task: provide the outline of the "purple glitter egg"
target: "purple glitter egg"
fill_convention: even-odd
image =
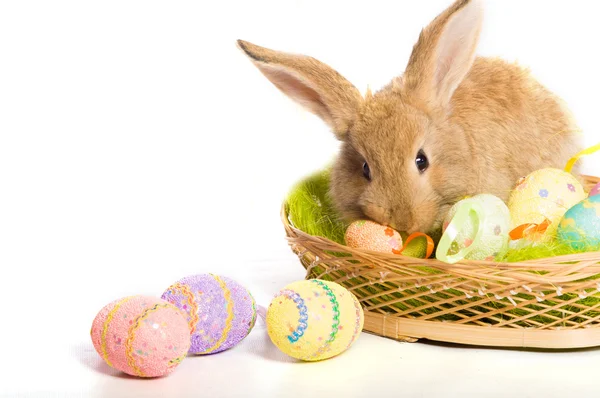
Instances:
[[[160,298],[173,304],[186,313],[191,332],[191,344],[189,354],[209,354],[224,351],[236,345],[250,333],[256,321],[256,309],[255,300],[247,289],[235,281],[229,278],[210,274],[202,274],[184,278],[169,287]]]

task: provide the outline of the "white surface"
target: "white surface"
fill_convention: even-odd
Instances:
[[[552,353],[455,347],[431,344],[403,344],[364,334],[348,353],[319,364],[294,363],[278,353],[269,342],[261,322],[243,343],[231,351],[209,357],[188,358],[172,376],[157,380],[137,380],[115,374],[94,354],[88,331],[96,312],[109,301],[130,294],[159,294],[174,281],[188,274],[210,272],[231,275],[249,287],[263,306],[280,287],[304,276],[302,267],[286,246],[279,218],[280,201],[296,179],[330,161],[338,146],[321,121],[299,109],[274,89],[235,47],[235,39],[241,38],[278,49],[308,53],[332,65],[364,91],[369,83],[374,90],[402,71],[421,28],[450,2],[446,1],[339,1],[299,0],[286,2],[261,0],[248,2],[127,2],[32,1],[0,2],[0,279],[4,298],[0,323],[0,396],[182,396],[383,396],[586,396],[592,394],[600,350]],[[541,80],[569,102],[591,146],[600,140],[598,105],[600,63],[595,50],[600,31],[596,1],[489,1],[480,55],[498,55],[528,65]],[[600,174],[599,155],[587,159],[587,172]]]

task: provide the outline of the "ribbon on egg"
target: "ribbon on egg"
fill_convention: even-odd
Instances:
[[[585,149],[578,153],[574,156],[568,161],[566,166],[564,170],[570,174],[575,164],[581,157],[593,154],[594,153],[600,151],[600,143],[589,148]]]
[[[401,249],[399,250],[392,249],[392,252],[395,254],[401,255],[406,248],[412,240],[423,237],[426,239],[426,243],[427,245],[425,259],[430,258],[433,253],[435,245],[433,239],[425,233],[416,232],[408,236],[403,245]]]
[[[532,223],[523,224],[517,227],[510,231],[509,236],[511,240],[518,240],[524,238],[535,241],[535,240],[539,240],[546,231],[551,224],[551,220],[545,219],[542,223],[538,224]]]
[[[436,252],[437,259],[445,263],[453,264],[460,261],[481,244],[483,235],[486,215],[482,207],[475,201],[470,203],[465,203],[457,209],[456,213],[447,227],[438,245]],[[476,217],[478,225],[477,231],[470,245],[462,249],[455,254],[451,255],[448,254],[452,244],[455,241],[463,226],[472,214]]]

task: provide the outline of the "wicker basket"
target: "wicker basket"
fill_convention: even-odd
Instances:
[[[323,238],[309,235],[290,225],[285,203],[281,212],[289,243],[307,271],[306,277],[329,280],[339,283],[355,294],[365,310],[365,331],[402,341],[414,342],[423,339],[471,345],[560,349],[600,346],[600,252],[595,252],[515,263],[505,263],[478,261],[466,261],[451,265],[434,259],[421,259],[352,249]],[[599,182],[600,178],[585,176],[587,188]]]

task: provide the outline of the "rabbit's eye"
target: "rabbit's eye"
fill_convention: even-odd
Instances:
[[[429,166],[429,161],[425,154],[422,150],[420,150],[416,158],[415,163],[420,173],[423,173]]]
[[[363,165],[363,174],[365,178],[369,181],[371,181],[371,174],[369,166],[367,162],[366,161]]]

